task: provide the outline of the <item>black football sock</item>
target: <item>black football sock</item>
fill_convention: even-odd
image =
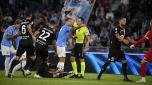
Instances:
[[[30,57],[27,61],[27,63],[24,68],[26,70],[30,70],[35,64],[36,60],[32,60]]]
[[[12,73],[13,68],[18,64],[21,62],[19,61],[14,59],[11,64],[10,68],[9,73]]]
[[[44,62],[42,62],[39,66],[37,72],[38,75],[40,71],[41,72],[43,69],[44,71],[47,66],[48,65]]]
[[[127,63],[122,63],[122,72],[123,70],[124,79],[128,79],[127,74]]]
[[[107,67],[110,63],[108,62],[106,62],[102,67],[100,72],[98,76],[98,79],[100,79],[103,73],[106,69]]]

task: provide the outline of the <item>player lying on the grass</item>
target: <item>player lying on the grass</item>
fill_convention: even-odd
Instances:
[[[73,73],[67,72],[63,72],[59,71],[57,67],[55,66],[57,65],[51,64],[47,65],[49,64],[45,64],[44,68],[39,69],[37,72],[41,77],[40,77],[34,76],[36,78],[42,78],[43,77],[44,78],[64,78],[71,77],[69,76]]]
[[[150,49],[149,49],[147,53],[146,51],[146,55],[145,53],[144,58],[141,62],[141,76],[142,78],[138,81],[135,82],[146,82],[146,77],[145,79],[146,73],[146,63],[152,62],[152,20],[151,18],[150,26],[150,30],[146,33],[144,37],[139,40],[132,45],[131,44],[130,48],[134,48],[134,47],[139,45],[147,41],[151,42],[150,43]]]
[[[20,60],[21,62],[14,67],[12,71],[12,76],[14,76],[16,71],[20,69],[23,69],[25,67],[26,63],[26,52],[21,56]],[[10,62],[10,65],[8,66],[11,66],[11,62],[13,61],[15,57],[13,57]]]

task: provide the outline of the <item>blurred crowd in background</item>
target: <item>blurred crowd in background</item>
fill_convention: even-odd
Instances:
[[[113,28],[117,22],[118,17],[124,15],[122,16],[126,16],[127,20],[127,29],[129,29],[133,39],[137,40],[145,34],[149,28],[149,23],[150,19],[152,16],[152,9],[151,11],[152,5],[152,0],[96,0],[96,2],[90,15],[90,17],[87,23],[91,34],[92,41],[91,45],[94,46],[108,47],[109,37],[108,38],[109,33],[109,30]],[[3,33],[8,26],[13,24],[14,21],[18,18],[24,18],[25,13],[30,10],[32,11],[34,24],[33,25],[33,31],[40,27],[43,24],[41,23],[43,20],[48,21],[54,20],[56,24],[56,30],[54,31],[58,32],[62,24],[62,9],[64,5],[65,0],[5,0],[1,0],[0,3],[0,40],[2,39]],[[142,46],[144,47],[148,47],[150,45],[146,44]],[[87,1],[91,2],[94,0],[89,0]],[[72,0],[75,1],[81,1],[79,0]]]

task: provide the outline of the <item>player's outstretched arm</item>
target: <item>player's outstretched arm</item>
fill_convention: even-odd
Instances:
[[[140,39],[134,43],[134,44],[130,46],[130,48],[134,48],[134,47],[139,45],[147,41],[152,38],[152,31],[148,31],[145,36]]]
[[[152,37],[152,31],[148,31],[145,36],[141,38],[141,39],[134,43],[135,46],[137,46],[151,39]]]

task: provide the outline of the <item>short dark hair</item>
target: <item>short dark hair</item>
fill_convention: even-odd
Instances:
[[[48,68],[49,67],[51,69],[56,69],[57,68],[55,64],[49,64]]]
[[[84,23],[85,21],[83,17],[82,17],[78,17],[78,19],[81,19]]]
[[[124,18],[128,18],[124,15],[120,15],[119,17],[118,15],[118,20],[120,20]]]
[[[52,20],[51,19],[50,24],[55,24],[55,22],[56,21]]]

